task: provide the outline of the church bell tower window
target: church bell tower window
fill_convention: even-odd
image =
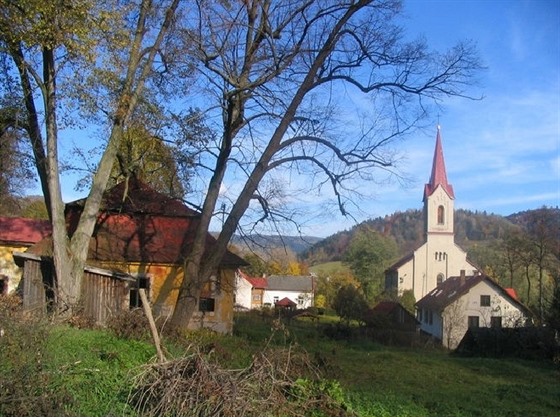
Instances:
[[[444,224],[445,221],[444,208],[441,204],[439,207],[438,205],[437,216],[437,223],[441,225]]]

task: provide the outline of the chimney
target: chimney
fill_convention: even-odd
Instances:
[[[465,274],[465,270],[460,270],[460,286],[463,286],[465,283],[466,279]]]

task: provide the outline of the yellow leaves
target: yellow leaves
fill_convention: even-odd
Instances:
[[[70,53],[88,54],[92,49],[95,31],[93,22],[94,2],[87,0],[22,0],[18,1],[0,0],[0,35],[6,42],[16,44],[20,43],[29,48],[37,48],[54,50],[59,47],[64,47]]]

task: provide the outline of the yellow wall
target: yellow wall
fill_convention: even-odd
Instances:
[[[155,316],[168,316],[172,314],[178,295],[179,288],[183,277],[182,267],[174,265],[156,264],[140,264],[136,263],[130,264],[104,263],[100,267],[114,269],[133,275],[146,275],[150,277],[150,287],[149,296]],[[203,313],[197,310],[191,320],[189,327],[194,329],[203,327],[212,329],[221,333],[231,333],[233,328],[233,294],[235,274],[233,270],[224,270],[219,272],[220,280],[220,285],[216,286],[207,286],[206,290],[211,292],[211,296],[215,299],[215,311]]]
[[[13,255],[14,252],[25,252],[28,248],[24,246],[14,246],[0,245],[0,274],[8,277],[8,292],[10,293],[16,290],[18,286],[22,276],[22,269],[17,266],[14,262]]]

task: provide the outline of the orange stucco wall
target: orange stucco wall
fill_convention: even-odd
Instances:
[[[25,252],[28,248],[25,246],[14,246],[0,245],[0,275],[8,277],[8,294],[16,290],[18,286],[22,276],[22,269],[17,266],[14,262],[13,255],[14,252]]]
[[[144,275],[150,277],[150,285],[149,296],[155,316],[168,316],[172,314],[178,295],[179,288],[183,278],[183,272],[181,267],[176,265],[154,264],[140,264],[136,263],[126,264],[102,263],[101,268],[114,269],[133,275]],[[188,326],[194,329],[203,327],[212,329],[221,333],[231,333],[233,328],[233,306],[234,270],[221,270],[219,274],[219,285],[208,285],[204,292],[215,299],[215,311],[202,313],[197,310]]]

